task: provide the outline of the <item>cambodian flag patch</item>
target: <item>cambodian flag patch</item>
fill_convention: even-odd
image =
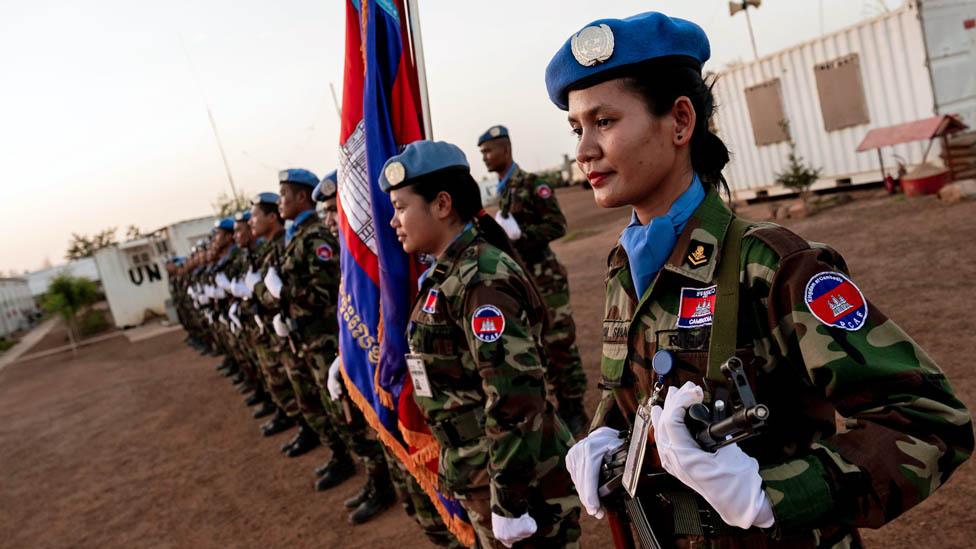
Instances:
[[[430,289],[422,307],[422,311],[426,313],[431,314],[435,313],[437,300],[439,293],[438,289]]]
[[[682,288],[677,323],[677,328],[696,328],[712,325],[717,291],[717,285],[705,288]]]
[[[471,325],[472,331],[476,338],[483,342],[489,343],[497,341],[503,333],[505,325],[505,319],[501,311],[496,307],[492,305],[484,305],[475,310],[472,316]]]
[[[541,184],[537,186],[536,191],[536,195],[543,199],[548,199],[552,194],[552,189],[546,184]]]
[[[850,331],[855,331],[861,328],[867,320],[868,308],[866,300],[856,285],[844,275],[838,272],[823,272],[813,276],[807,284],[804,293],[804,299],[811,313],[824,324]]]
[[[316,248],[316,255],[320,260],[324,261],[328,261],[332,259],[334,255],[332,247],[327,244],[323,243]]]

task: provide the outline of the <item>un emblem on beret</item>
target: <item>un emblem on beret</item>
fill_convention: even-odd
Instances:
[[[278,172],[279,182],[287,182],[289,178],[289,175],[288,170],[282,170]]]
[[[336,184],[331,180],[327,179],[322,181],[320,187],[320,191],[322,195],[328,197],[334,195],[336,192]]]
[[[605,23],[598,26],[588,26],[573,36],[571,40],[571,49],[576,60],[582,65],[588,67],[604,62],[611,57],[614,47],[614,39],[612,31]]]
[[[496,126],[492,127],[489,131],[489,135],[492,137],[496,137],[500,136],[501,132],[501,131],[500,127]]]
[[[395,161],[389,164],[385,169],[384,174],[388,182],[392,185],[397,185],[405,179],[405,169],[402,163]]]

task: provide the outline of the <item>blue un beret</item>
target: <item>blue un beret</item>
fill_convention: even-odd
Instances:
[[[647,12],[624,19],[602,19],[591,22],[565,42],[552,59],[546,69],[546,84],[550,100],[562,110],[568,110],[568,93],[570,88],[581,82],[589,82],[591,86],[601,82],[600,75],[609,79],[618,73],[615,69],[655,59],[668,57],[681,58],[699,70],[710,57],[710,48],[707,36],[697,24],[682,19],[672,18],[658,12]]]
[[[249,221],[251,217],[250,211],[247,210],[239,212],[235,215],[235,221],[238,222],[245,222],[245,223]]]
[[[495,139],[505,137],[505,138],[510,137],[506,126],[496,125],[490,128],[478,138],[478,146],[482,145],[484,142]]]
[[[231,217],[226,217],[216,221],[214,225],[214,229],[220,229],[233,232],[234,228],[234,219]]]
[[[436,142],[427,140],[421,140],[409,144],[401,153],[390,158],[386,162],[380,175],[379,186],[385,192],[406,186],[415,178],[444,170],[455,168],[460,168],[467,171],[470,167],[462,150],[455,145],[441,141]]]
[[[315,174],[308,170],[304,169],[288,169],[279,171],[279,183],[290,183],[314,188],[319,182],[319,180]]]
[[[251,205],[266,204],[277,205],[281,197],[277,193],[269,192],[263,192],[254,196],[251,200]]]
[[[333,170],[333,171],[325,175],[321,181],[317,184],[312,193],[313,200],[321,202],[328,200],[334,197],[337,191],[337,171]]]

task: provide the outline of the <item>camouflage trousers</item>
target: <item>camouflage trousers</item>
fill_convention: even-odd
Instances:
[[[324,442],[329,443],[332,433],[331,424],[332,420],[324,408],[322,395],[313,374],[306,361],[294,353],[286,342],[282,351],[278,357],[291,384],[298,409],[307,424]]]
[[[550,369],[547,375],[550,388],[560,405],[567,400],[579,401],[584,395],[587,383],[576,341],[576,328],[570,303],[570,293],[567,271],[548,246],[536,261],[526,264],[551,314],[549,329],[544,335]]]
[[[537,532],[531,537],[513,544],[512,548],[578,548],[581,532],[579,523],[580,505],[577,495],[573,493],[563,497],[551,499],[543,499],[537,492],[533,492],[539,501],[530,502],[533,517],[537,524]],[[458,498],[468,515],[475,532],[476,546],[481,548],[504,549],[504,545],[495,539],[492,528],[490,493],[490,489],[486,487],[468,492]],[[541,510],[547,511],[544,516]]]
[[[424,490],[404,466],[384,449],[388,462],[395,464],[390,469],[390,475],[400,497],[403,502],[406,513],[420,526],[428,540],[437,546],[455,548],[464,547],[456,539],[443,521],[439,513]]]
[[[323,411],[327,419],[322,431],[316,430],[335,455],[347,455],[350,449],[359,457],[367,473],[372,477],[381,476],[381,482],[389,482],[387,462],[381,443],[373,436],[361,411],[349,401],[346,390],[339,401],[332,400],[327,388],[328,371],[332,361],[321,353],[310,351],[305,353],[304,360],[308,365],[314,379]]]
[[[267,390],[276,406],[290,417],[295,418],[301,413],[295,395],[294,389],[285,369],[280,360],[281,349],[277,347],[276,342],[269,342],[257,334],[254,338],[253,347],[262,373],[264,377]]]

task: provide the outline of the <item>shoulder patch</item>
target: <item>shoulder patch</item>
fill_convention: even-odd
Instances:
[[[431,288],[424,302],[422,309],[422,311],[426,313],[431,314],[435,313],[436,309],[437,299],[439,294],[439,290]]]
[[[804,300],[811,313],[824,324],[850,331],[855,331],[861,328],[867,320],[868,312],[867,302],[860,290],[849,278],[838,272],[821,272],[811,277],[804,290]]]
[[[537,196],[543,199],[549,199],[552,195],[552,189],[548,185],[543,183],[536,187],[536,192]]]
[[[315,253],[319,260],[323,261],[327,261],[331,260],[334,256],[334,252],[331,246],[327,243],[323,243],[318,246]]]
[[[494,342],[498,340],[504,332],[505,323],[505,319],[500,309],[492,305],[483,305],[475,310],[472,316],[471,323],[472,332],[478,340],[488,343]]]

